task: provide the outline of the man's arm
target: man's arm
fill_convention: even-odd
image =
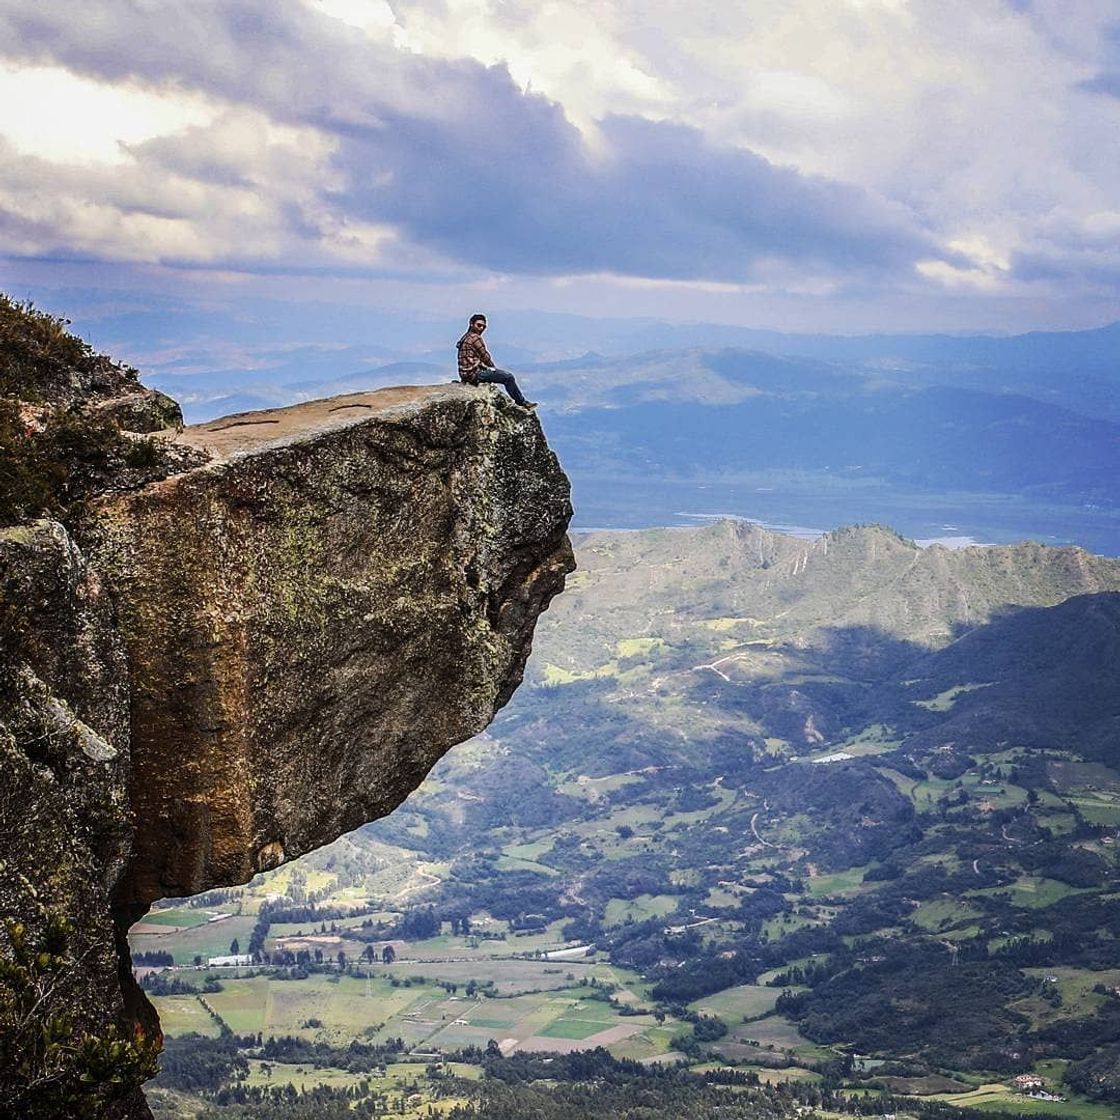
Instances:
[[[492,369],[496,365],[488,351],[480,334],[475,341],[474,347],[482,366]]]

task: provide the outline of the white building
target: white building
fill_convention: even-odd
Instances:
[[[251,965],[253,960],[251,954],[238,954],[234,955],[229,955],[213,957],[209,958],[207,962],[208,967],[241,966]]]

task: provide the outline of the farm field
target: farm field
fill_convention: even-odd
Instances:
[[[160,1017],[161,1028],[166,1036],[174,1037],[193,1033],[215,1038],[219,1036],[221,1028],[199,1001],[197,995],[150,996]]]
[[[230,1030],[239,1035],[292,1036],[344,1047],[354,1038],[375,1043],[399,1036],[409,1048],[453,1050],[470,1045],[485,1047],[491,1039],[500,1042],[504,1052],[606,1046],[644,1055],[663,1053],[669,1028],[659,1027],[651,1016],[620,1016],[615,1008],[595,997],[597,990],[573,984],[570,971],[546,970],[546,962],[500,961],[488,975],[472,965],[458,965],[462,975],[449,979],[445,965],[441,974],[418,979],[398,965],[369,976],[314,973],[302,979],[284,980],[266,974],[222,977],[222,990],[200,997]],[[220,1030],[196,995],[152,996],[168,1036],[195,1032],[214,1037]],[[493,995],[473,997],[451,994],[436,981],[465,985],[469,979],[491,984]],[[582,972],[617,979],[617,973],[607,965],[587,965]]]
[[[748,985],[742,985],[707,996],[695,1001],[689,1005],[691,1009],[703,1014],[717,1015],[731,1022],[740,1022],[745,1018],[752,1018],[768,1014],[772,1010],[780,992],[777,988]]]
[[[256,920],[249,915],[234,915],[223,921],[197,923],[186,929],[144,921],[130,931],[129,940],[134,953],[156,951],[171,952],[176,965],[192,965],[198,956],[204,961],[212,957],[228,955],[233,941],[238,940],[240,946],[246,946]]]
[[[1071,1120],[1116,1120],[1116,1110],[1110,1106],[1083,1100],[1052,1101],[1036,1100],[1011,1091],[1006,1085],[993,1083],[984,1085],[969,1093],[950,1095],[936,1095],[930,1099],[942,1100],[960,1107],[974,1108],[981,1111],[1002,1112],[1023,1116],[1067,1117]]]

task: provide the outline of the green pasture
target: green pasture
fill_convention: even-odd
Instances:
[[[883,753],[894,749],[900,745],[901,740],[895,736],[894,729],[882,723],[873,723],[854,734],[837,746],[831,748],[827,753],[834,753],[838,750],[858,756],[865,756]]]
[[[249,1076],[241,1083],[247,1087],[292,1085],[299,1093],[320,1086],[336,1089],[347,1089],[357,1085],[364,1080],[370,1083],[371,1087],[385,1079],[329,1067],[318,1068],[306,1065],[263,1061],[252,1058],[249,1062]],[[413,1076],[422,1082],[424,1075],[422,1066],[410,1066]]]
[[[1120,969],[1105,969],[1097,971],[1066,966],[1053,966],[1042,968],[1026,968],[1022,971],[1033,978],[1043,980],[1047,977],[1056,977],[1056,985],[1062,997],[1062,1006],[1054,1013],[1056,1017],[1086,1017],[1095,1013],[1105,1002],[1107,998],[1091,990],[1097,985],[1108,987],[1120,986]]]
[[[672,1041],[682,1028],[678,1023],[673,1025],[651,1027],[620,1042],[611,1044],[609,1048],[610,1052],[617,1057],[634,1059],[639,1061],[662,1057],[670,1053],[672,1049]]]
[[[997,785],[986,785],[977,773],[967,773],[959,779],[960,786],[966,790],[972,798],[974,804],[986,800],[994,809],[1016,808],[1027,802],[1027,789],[1002,780]]]
[[[504,854],[514,859],[531,862],[535,862],[544,854],[552,849],[554,840],[550,835],[549,838],[532,842],[506,845],[503,850]]]
[[[269,931],[270,939],[285,937],[300,936],[312,937],[317,936],[332,936],[330,929],[331,923],[302,921],[304,922],[275,922],[270,924]],[[320,925],[327,925],[326,932],[321,931]],[[333,924],[338,927],[342,923],[336,920]]]
[[[567,1017],[563,1017],[555,1020],[547,1026],[537,1032],[537,1037],[558,1038],[578,1040],[582,1040],[602,1031],[610,1024],[601,1021]]]
[[[718,886],[710,889],[705,899],[707,905],[718,908],[728,908],[738,906],[741,896],[722,886]]]
[[[1071,812],[1049,811],[1042,813],[1035,813],[1039,823],[1046,827],[1056,836],[1063,836],[1073,831],[1077,826],[1077,817]]]
[[[822,921],[803,913],[784,913],[767,919],[761,927],[764,937],[773,940],[783,937],[800,929],[822,925]]]
[[[213,914],[220,912],[216,910],[206,910],[198,908],[176,908],[166,909],[161,908],[151,910],[140,921],[147,924],[168,926],[184,928],[191,928],[208,923]]]
[[[676,825],[682,823],[694,823],[718,815],[731,807],[738,797],[737,791],[714,784],[706,787],[707,791],[711,793],[719,799],[717,804],[698,810],[683,812],[672,811],[665,814],[664,818],[667,826]]]
[[[850,868],[839,872],[813,876],[807,880],[807,893],[815,898],[860,893],[867,873],[875,864],[867,864],[862,866]]]
[[[911,917],[911,921],[919,927],[933,933],[950,930],[983,916],[984,911],[966,902],[948,898],[940,898],[922,902]]]
[[[453,958],[468,961],[486,962],[498,958],[512,959],[560,949],[568,945],[561,932],[566,920],[560,919],[537,932],[508,932],[504,939],[444,934],[432,938],[395,944],[398,963],[438,961]],[[480,931],[495,924],[482,916],[474,923]]]
[[[444,936],[414,942],[394,943],[398,961],[426,962],[434,960],[442,960],[450,956],[466,961],[488,962],[496,958],[506,958],[532,951],[525,943],[529,938],[524,939],[509,935],[505,940],[470,936],[466,938]],[[532,935],[550,948],[561,942],[559,938],[551,938],[546,935]]]
[[[812,1083],[822,1081],[822,1075],[814,1071],[797,1066],[785,1067],[787,1068],[759,1066],[752,1067],[748,1065],[740,1068],[757,1074],[761,1082],[765,1085],[771,1085],[787,1083]]]
[[[446,981],[459,984],[463,989],[472,979],[481,984],[489,980],[494,982],[495,988],[501,996],[514,996],[528,992],[561,990],[590,979],[596,972],[596,966],[585,961],[523,959],[428,961],[399,958],[392,966],[378,966],[388,975],[400,977],[421,973],[431,982]]]
[[[755,825],[761,838],[772,847],[798,847],[812,828],[814,822],[808,813],[794,813],[781,817],[761,812]],[[767,858],[773,859],[781,854],[767,850]],[[754,841],[749,832],[745,836],[745,841]]]
[[[764,1050],[784,1051],[808,1058],[829,1057],[830,1051],[818,1046],[802,1036],[798,1031],[796,1024],[782,1016],[774,1014],[755,1022],[734,1024],[729,1022],[730,1030],[727,1041],[741,1044],[752,1043]],[[716,1046],[722,1050],[723,1039]]]
[[[823,955],[817,954],[810,956],[797,958],[770,970],[760,973],[757,978],[756,986],[762,986],[766,985],[788,969],[794,967],[804,967],[810,964],[817,963],[824,959]]]
[[[162,1030],[166,1036],[180,1036],[191,1033],[195,1033],[208,1037],[218,1037],[220,1033],[219,1026],[202,1006],[195,995],[177,995],[175,996],[151,996],[150,998],[158,1013]]]
[[[614,774],[601,777],[592,777],[583,774],[569,778],[557,786],[558,792],[571,796],[580,797],[593,801],[598,801],[605,795],[641,780],[641,776],[636,774]]]
[[[1075,797],[1070,800],[1080,811],[1086,820],[1091,824],[1107,827],[1120,826],[1120,802],[1079,797]]]
[[[1003,1084],[987,1084],[969,1093],[953,1095],[937,1095],[929,1099],[945,1101],[956,1106],[976,1109],[980,1111],[1000,1112],[1023,1116],[1067,1117],[1071,1120],[1116,1120],[1116,1110],[1112,1106],[1094,1103],[1081,1098],[1074,1098],[1063,1102],[1036,1100],[1014,1092]],[[1068,1095],[1064,1087],[1058,1090],[1060,1095]]]
[[[911,701],[915,706],[936,712],[945,712],[952,709],[959,697],[970,692],[989,687],[991,682],[956,685],[947,689],[930,699]]]
[[[223,991],[206,995],[207,1001],[236,1034],[263,1032],[265,1036],[290,1034],[309,1038],[322,1037],[336,1044],[344,1044],[354,1038],[364,1037],[375,1024],[399,1018],[445,994],[444,990],[423,987],[395,988],[380,976],[370,979],[368,990],[365,978],[314,974],[302,980],[280,981],[265,975],[244,979],[223,981]],[[305,1026],[311,1020],[321,1020],[322,1027]]]
[[[405,1119],[444,1113],[457,1103],[465,1103],[451,1098],[433,1099],[424,1065],[416,1062],[401,1062],[388,1065],[383,1075],[357,1074],[330,1068],[319,1068],[289,1063],[270,1063],[254,1059],[249,1062],[249,1075],[243,1083],[249,1087],[279,1086],[290,1085],[301,1093],[322,1086],[337,1089],[346,1089],[366,1083],[371,1093],[388,1096],[392,1113]],[[443,1063],[442,1068],[447,1074],[467,1080],[478,1080],[481,1076],[481,1068],[461,1063]],[[421,1099],[410,1107],[404,1101],[415,1092]]]
[[[932,853],[921,857],[916,861],[918,865],[941,867],[950,872],[959,870],[961,866],[961,859],[954,850],[945,851]],[[952,827],[942,830],[939,834],[945,837],[947,843],[951,842],[953,829]]]
[[[1024,876],[1011,886],[1011,900],[1013,905],[1025,908],[1040,909],[1048,907],[1073,894],[1085,893],[1084,889],[1074,888],[1061,881],[1037,876]]]
[[[607,902],[604,921],[606,926],[616,926],[624,924],[629,919],[638,922],[654,917],[664,917],[674,912],[677,908],[679,901],[678,897],[667,895],[654,895],[642,894],[631,900],[625,900],[613,898]]]
[[[191,928],[163,934],[133,933],[129,935],[130,948],[135,953],[149,951],[163,951],[171,953],[177,965],[192,965],[196,956],[201,956],[204,961],[210,957],[228,955],[232,939],[238,939],[241,950],[245,951],[256,920],[253,916],[243,914],[218,922],[195,925]]]
[[[1084,889],[1076,888],[1057,880],[1035,876],[1023,876],[1011,885],[970,890],[965,892],[965,896],[977,896],[1007,894],[1012,905],[1026,909],[1042,909],[1050,906],[1064,898],[1074,894],[1086,893]]]
[[[764,1015],[773,1010],[774,1004],[781,993],[779,989],[754,985],[740,985],[696,1000],[689,1004],[689,1008],[699,1013],[716,1015],[730,1023],[757,1016]]]
[[[910,790],[910,795],[916,808],[920,811],[927,811],[933,808],[942,797],[957,787],[957,783],[953,781],[934,778],[927,778],[915,783]]]
[[[242,979],[230,979],[223,982],[223,991],[205,994],[204,998],[230,1029],[239,1034],[247,1034],[265,1030],[271,1005],[269,989],[273,984],[266,975]],[[267,1033],[283,1033],[275,1030]]]

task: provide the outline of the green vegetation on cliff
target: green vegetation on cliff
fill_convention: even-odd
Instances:
[[[0,462],[0,526],[40,516],[71,517],[78,503],[112,486],[135,485],[157,475],[167,455],[164,446],[125,432],[142,433],[181,423],[179,408],[168,397],[141,387],[136,370],[112,361],[66,330],[68,322],[0,294]]]
[[[132,1094],[157,1072],[158,1041],[137,1030],[130,1038],[113,1025],[96,1030],[83,1027],[75,1012],[74,1002],[81,1000],[81,981],[71,948],[73,928],[69,919],[51,914],[44,923],[38,940],[33,941],[26,926],[9,920],[5,926],[6,952],[0,955],[0,1067],[5,1071],[0,1083],[0,1116],[34,1120],[54,1120],[66,1116],[93,1116]]]

